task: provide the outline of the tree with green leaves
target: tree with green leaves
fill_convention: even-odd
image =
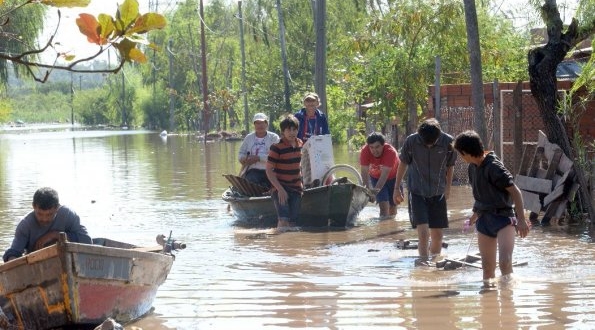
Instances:
[[[54,43],[56,31],[50,36],[45,44],[37,46],[35,42],[43,27],[41,17],[48,7],[86,7],[92,0],[0,0],[0,18],[4,23],[2,37],[0,41],[3,47],[0,51],[1,68],[6,68],[6,62],[10,61],[14,64],[23,68],[36,80],[40,82],[46,82],[52,69],[65,70],[75,72],[97,72],[114,73],[119,71],[125,63],[135,62],[142,63],[147,61],[142,48],[146,45],[153,48],[155,44],[147,43],[143,35],[153,30],[160,29],[166,25],[165,19],[162,15],[154,13],[139,14],[138,0],[125,0],[117,9],[116,15],[101,14],[97,17],[86,13],[81,13],[75,21],[81,33],[86,36],[88,41],[99,46],[96,54],[85,58],[77,59],[75,55],[59,51]],[[104,69],[88,69],[88,67],[80,67],[79,64],[86,63],[94,59],[111,48],[116,49],[119,56],[118,64]],[[55,62],[47,63],[40,59],[40,54],[46,54],[53,51],[55,55]],[[63,60],[68,64],[60,64],[59,60]],[[39,69],[45,69],[40,74]]]
[[[469,63],[463,5],[460,1],[405,0],[407,1],[390,2],[389,6],[372,11],[365,28],[352,36],[350,52],[352,61],[347,61],[345,72],[349,72],[348,76],[353,94],[358,96],[358,101],[371,100],[376,102],[376,107],[367,110],[369,118],[378,118],[377,124],[383,128],[392,117],[406,126],[406,134],[413,133],[418,124],[418,116],[427,105],[427,86],[434,82],[434,63],[436,55],[441,57],[442,67],[441,81],[447,84],[469,82]],[[488,6],[479,6],[477,10],[479,30],[482,34],[480,41],[481,48],[489,50],[482,53],[483,80],[519,78],[521,70],[526,64],[524,56],[521,52],[526,43],[509,22],[491,14]]]
[[[48,6],[25,6],[17,7],[19,1],[15,0],[9,0],[7,1],[0,1],[0,19],[4,22],[9,22],[2,25],[2,30],[0,33],[0,59],[2,54],[7,53],[21,54],[35,48],[36,41],[43,29],[43,19]],[[22,66],[11,66],[7,60],[0,60],[0,76],[1,81],[7,81],[8,75],[8,70],[12,67],[17,75],[26,68]]]

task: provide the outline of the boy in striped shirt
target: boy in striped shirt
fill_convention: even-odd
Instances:
[[[303,142],[297,138],[299,122],[294,115],[289,115],[280,122],[281,138],[280,142],[272,145],[269,151],[266,172],[267,176],[273,187],[272,197],[278,216],[278,222],[277,229],[282,230],[297,223],[299,216],[303,186],[300,164],[301,158],[301,150]]]

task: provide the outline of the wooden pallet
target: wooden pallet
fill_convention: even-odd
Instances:
[[[537,143],[533,145],[526,145],[524,149],[520,167],[515,179],[515,183],[521,191],[525,209],[531,211],[530,219],[536,222],[540,212],[544,212],[541,224],[549,224],[552,218],[559,219],[564,216],[567,206],[567,202],[573,200],[580,186],[575,181],[573,162],[566,156],[558,145],[549,142],[544,132],[540,131]]]

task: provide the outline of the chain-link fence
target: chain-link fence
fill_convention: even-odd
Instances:
[[[441,109],[441,117],[440,121],[442,130],[454,137],[460,133],[467,130],[473,129],[474,125],[474,107],[446,107]],[[463,185],[468,184],[468,174],[467,169],[468,165],[458,156],[454,167],[453,182],[454,185]],[[488,139],[492,142],[494,128],[493,103],[485,107],[486,118],[486,123]]]
[[[494,111],[494,104],[486,104],[485,113],[488,141],[484,141],[484,145],[487,150],[494,150],[496,145],[502,146],[502,153],[497,153],[511,173],[516,174],[518,163],[521,159],[515,160],[515,145],[514,140],[515,134],[521,134],[522,141],[521,151],[528,144],[536,144],[539,130],[544,130],[543,122],[537,106],[529,90],[523,90],[521,100],[522,111],[517,113],[513,105],[513,90],[501,90],[501,111]],[[444,131],[454,136],[466,130],[474,129],[474,117],[475,113],[473,107],[442,107],[441,112],[441,126]],[[467,165],[459,157],[455,165],[453,184],[468,184]],[[500,136],[500,143],[494,140]],[[499,134],[494,134],[497,130],[499,130]]]

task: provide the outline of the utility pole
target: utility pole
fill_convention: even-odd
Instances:
[[[285,108],[286,112],[291,112],[290,94],[289,77],[289,73],[288,69],[286,49],[285,32],[284,22],[283,17],[280,0],[276,0],[276,5],[278,13],[279,25],[279,29],[281,48],[282,60],[283,64],[284,86]]]
[[[315,89],[320,98],[320,110],[327,113],[326,83],[327,76],[326,67],[326,4],[326,0],[315,0],[316,7],[315,12],[316,41],[315,62]]]
[[[206,144],[206,137],[208,133],[209,125],[210,109],[209,111],[208,92],[207,66],[206,57],[206,41],[205,34],[204,11],[203,0],[200,0],[200,4],[199,13],[200,17],[201,47],[202,83],[203,103],[203,126],[205,139],[204,140]]]
[[[167,49],[168,53],[169,65],[169,100],[170,105],[169,114],[169,132],[173,132],[175,128],[174,125],[174,99],[173,92],[174,88],[173,75],[173,56],[172,49],[173,43],[172,39],[169,39]]]
[[[238,6],[240,25],[240,36],[241,58],[241,86],[243,99],[244,111],[244,128],[246,132],[250,132],[249,121],[249,113],[247,96],[246,87],[246,71],[245,54],[244,33],[243,22],[242,5],[242,1],[238,1]]]

